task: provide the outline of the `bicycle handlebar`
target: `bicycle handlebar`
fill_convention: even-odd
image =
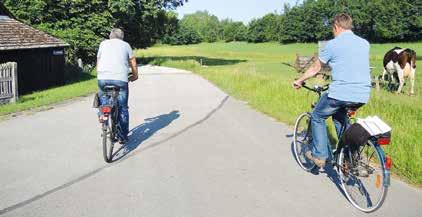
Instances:
[[[324,92],[324,91],[328,90],[329,86],[328,84],[322,86],[316,85],[312,88],[306,85],[306,83],[303,83],[302,87],[303,87],[308,90],[313,92],[320,93]]]

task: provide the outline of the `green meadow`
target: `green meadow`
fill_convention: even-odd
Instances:
[[[299,114],[310,109],[310,105],[316,98],[316,94],[303,90],[294,90],[291,86],[292,81],[299,76],[296,70],[282,63],[293,64],[297,54],[304,55],[312,55],[318,51],[317,44],[297,44],[281,45],[276,43],[251,44],[240,42],[231,43],[207,43],[185,46],[157,46],[144,50],[137,50],[136,54],[142,63],[146,63],[190,70],[209,80],[235,98],[248,102],[250,106],[259,111],[275,118],[282,122],[292,125]],[[357,112],[359,117],[377,115],[387,122],[393,128],[391,144],[384,149],[393,158],[393,172],[408,182],[417,185],[422,185],[422,76],[417,68],[416,77],[415,96],[408,96],[409,82],[404,89],[405,94],[397,95],[382,89],[378,91],[373,89],[370,102]],[[384,53],[395,46],[408,47],[414,49],[418,55],[417,61],[422,60],[422,43],[394,43],[390,44],[372,44],[371,49],[371,66],[375,67],[372,71],[372,75],[376,76],[382,74],[382,61]],[[309,81],[310,84],[320,82],[315,79]]]
[[[46,106],[57,103],[77,97],[84,96],[93,93],[97,90],[97,84],[96,77],[92,75],[88,74],[84,74],[77,80],[63,86],[52,88],[45,90],[39,91],[29,94],[19,96],[17,103],[12,103],[8,104],[0,105],[0,117],[9,114],[32,109],[36,109],[40,107]]]

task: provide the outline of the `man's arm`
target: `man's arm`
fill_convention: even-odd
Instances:
[[[293,82],[293,87],[297,89],[301,88],[303,83],[303,82],[312,77],[313,77],[321,70],[322,66],[321,62],[318,57],[317,59],[305,73],[298,79]]]
[[[129,81],[134,81],[138,79],[138,68],[136,60],[136,58],[134,57],[130,59],[129,62],[130,66],[132,70],[132,75],[129,79],[131,80]]]

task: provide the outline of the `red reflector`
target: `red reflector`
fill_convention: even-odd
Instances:
[[[104,113],[110,113],[111,111],[111,107],[105,106],[101,108],[103,114]]]
[[[382,138],[378,138],[378,144],[381,145],[386,145],[390,144],[390,138],[388,137],[380,137]]]
[[[392,165],[392,161],[390,157],[388,156],[386,156],[385,159],[385,166],[387,170],[391,170],[390,169]]]

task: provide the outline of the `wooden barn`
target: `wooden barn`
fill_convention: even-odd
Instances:
[[[15,19],[11,13],[0,3],[0,63],[11,62],[17,62],[18,74],[18,86],[19,94],[23,94],[64,84],[65,48],[70,46],[61,40],[51,36],[46,33],[31,27]]]

